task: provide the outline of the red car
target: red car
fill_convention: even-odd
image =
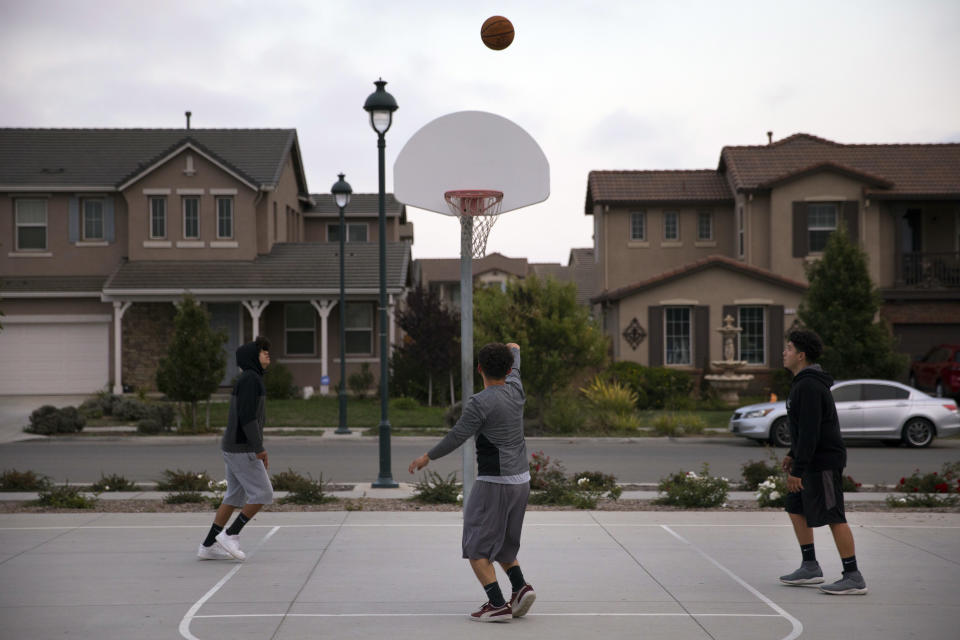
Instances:
[[[921,359],[912,362],[909,378],[909,385],[922,390],[932,390],[937,397],[952,396],[960,395],[960,345],[954,344],[942,344],[933,348]]]

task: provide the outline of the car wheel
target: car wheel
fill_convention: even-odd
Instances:
[[[917,388],[916,379],[915,375],[912,372],[909,376],[908,381],[908,385],[914,388]]]
[[[935,386],[935,396],[940,398],[944,397],[944,389],[942,381],[938,380]]]
[[[786,418],[782,417],[774,421],[771,427],[770,434],[770,442],[775,446],[789,448],[792,443],[791,436],[788,423]]]
[[[921,418],[912,418],[904,425],[902,436],[903,441],[909,446],[915,448],[920,448],[929,446],[934,438],[934,429],[932,424],[926,420]]]

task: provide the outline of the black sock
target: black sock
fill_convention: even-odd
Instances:
[[[206,547],[210,546],[215,542],[216,536],[224,529],[220,525],[213,524],[210,529],[206,538],[202,544]]]
[[[799,545],[802,553],[802,558],[803,562],[815,562],[816,560],[814,545],[813,543],[803,545]]]
[[[517,565],[505,570],[511,582],[513,592],[519,591],[526,583],[519,565]]]
[[[842,558],[843,573],[847,573],[857,571],[858,569],[855,555],[847,558]]]
[[[491,605],[495,607],[501,607],[505,605],[505,600],[500,589],[498,582],[495,581],[487,585],[484,585],[484,589]]]
[[[226,534],[233,536],[238,535],[244,526],[250,520],[241,512],[234,521],[226,531]]]

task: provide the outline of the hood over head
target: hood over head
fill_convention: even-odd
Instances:
[[[834,380],[832,376],[823,370],[819,364],[814,364],[801,370],[794,378],[794,383],[802,378],[810,378],[821,382],[828,390],[834,385]]]
[[[260,375],[264,375],[264,370],[259,361],[259,354],[260,350],[256,342],[249,342],[238,347],[236,351],[236,362],[241,370],[252,370]]]

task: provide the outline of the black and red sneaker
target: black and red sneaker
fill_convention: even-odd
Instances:
[[[533,588],[530,584],[525,584],[521,589],[512,593],[510,604],[512,611],[512,617],[518,618],[526,615],[536,598],[536,594]]]
[[[512,611],[510,603],[506,603],[502,606],[498,607],[493,606],[490,602],[486,602],[476,611],[470,614],[470,618],[475,621],[486,622],[509,622],[512,618]]]

